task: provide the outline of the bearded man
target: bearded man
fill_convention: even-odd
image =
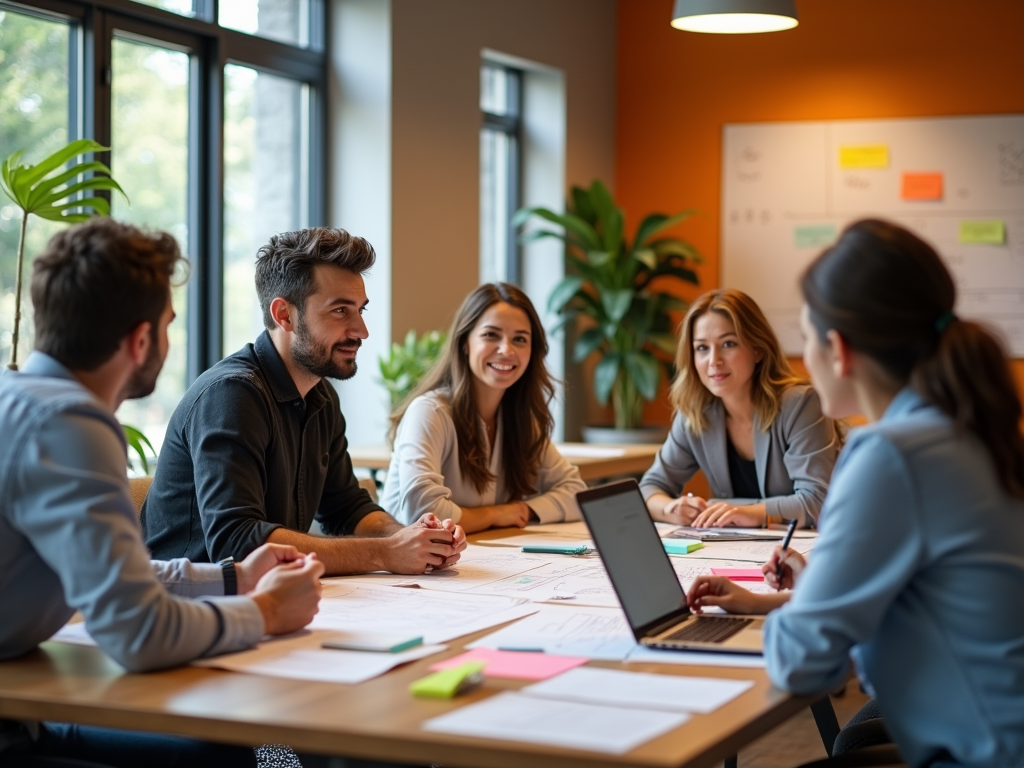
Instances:
[[[171,417],[152,486],[141,514],[146,541],[155,557],[185,557],[196,562],[215,562],[226,556],[242,557],[266,542],[291,545],[304,553],[315,552],[331,575],[383,570],[412,575],[456,563],[466,544],[462,529],[427,514],[406,528],[375,504],[353,475],[338,394],[325,378],[347,379],[356,373],[356,354],[368,332],[362,315],[368,303],[363,277],[376,260],[371,244],[341,229],[313,228],[273,236],[257,255],[256,285],[266,329],[254,342],[216,364],[193,383]],[[328,537],[307,534],[314,518]]]

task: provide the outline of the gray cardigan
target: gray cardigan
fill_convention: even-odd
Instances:
[[[770,518],[786,520],[797,518],[801,526],[814,525],[824,500],[832,470],[841,446],[841,441],[834,422],[823,415],[817,393],[809,385],[792,386],[783,393],[779,414],[767,430],[762,429],[755,415],[754,436],[754,460],[762,499],[734,499],[727,457],[726,413],[721,400],[716,398],[706,411],[708,426],[699,437],[690,430],[684,416],[676,413],[669,436],[640,484],[645,499],[660,491],[674,498],[681,494],[684,486],[700,468],[706,475],[714,498],[736,504],[765,503]]]

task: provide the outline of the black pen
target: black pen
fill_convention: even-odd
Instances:
[[[776,571],[778,582],[778,589],[782,589],[782,570],[783,556],[789,546],[798,521],[794,518],[789,521],[788,527],[785,535],[782,541],[781,548],[782,551],[779,558]]]

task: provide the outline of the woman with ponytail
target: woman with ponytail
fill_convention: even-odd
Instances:
[[[769,673],[778,686],[804,695],[829,690],[845,680],[852,656],[865,688],[874,694],[889,731],[908,765],[1024,766],[1024,614],[1018,601],[1024,592],[1024,439],[1020,430],[1022,406],[1001,345],[985,327],[955,315],[955,284],[934,249],[911,233],[887,222],[869,220],[855,223],[802,276],[804,359],[827,415],[837,418],[862,413],[871,424],[852,432],[834,472],[820,521],[820,539],[788,602],[765,619],[765,654]],[[742,604],[739,593],[715,579],[705,579],[692,591],[697,605]],[[788,586],[803,560],[786,556],[782,584]]]

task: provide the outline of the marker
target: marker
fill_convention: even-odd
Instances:
[[[781,548],[783,554],[785,553],[789,546],[798,521],[794,518],[789,521],[788,527],[785,535],[782,541]],[[779,584],[778,590],[779,588],[781,591],[782,569],[782,564],[783,558],[780,554],[779,562],[778,560],[776,573]]]

